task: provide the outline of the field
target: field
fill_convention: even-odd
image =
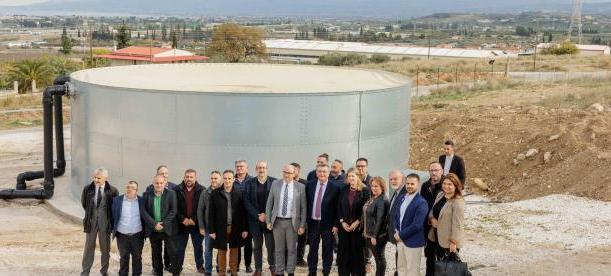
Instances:
[[[590,72],[604,70],[611,70],[611,56],[594,56],[590,57],[578,56],[560,56],[538,55],[534,65],[532,56],[528,56],[506,59],[496,59],[493,66],[489,64],[489,60],[479,59],[425,58],[415,58],[386,62],[388,63],[374,64],[374,63],[359,65],[362,68],[376,69],[394,72],[406,75],[412,78],[414,84],[427,85],[451,83],[470,82],[477,80],[485,80],[503,77],[506,70],[509,72],[524,72],[528,71],[547,72]],[[493,69],[496,74],[491,74]]]

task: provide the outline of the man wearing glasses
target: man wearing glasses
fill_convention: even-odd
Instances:
[[[268,198],[266,206],[266,218],[267,228],[273,231],[275,250],[275,275],[284,275],[285,270],[290,276],[294,275],[297,255],[296,249],[297,245],[297,235],[304,235],[307,216],[307,206],[305,189],[304,185],[294,180],[295,167],[291,165],[285,165],[283,168],[283,178],[273,182]],[[288,250],[288,255],[285,261],[285,250]]]
[[[429,165],[429,172],[430,176],[429,180],[423,183],[420,190],[420,194],[427,202],[429,209],[431,209],[438,194],[441,190],[441,180],[444,172],[441,163],[437,162],[434,162]],[[426,259],[426,275],[434,275],[435,257],[435,242],[429,240],[425,236],[426,245],[424,251]],[[425,229],[424,234],[428,233],[430,226],[426,220],[425,222],[424,229]]]

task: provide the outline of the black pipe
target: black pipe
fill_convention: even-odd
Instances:
[[[43,109],[43,132],[44,146],[43,153],[44,171],[35,171],[25,172],[18,175],[17,180],[16,189],[0,190],[0,198],[6,199],[19,198],[26,198],[47,199],[52,197],[54,192],[54,182],[53,178],[64,174],[66,164],[64,152],[63,125],[63,110],[61,97],[68,93],[68,87],[65,83],[69,81],[69,77],[59,77],[54,81],[54,85],[46,88],[43,93],[42,99]],[[43,189],[33,190],[26,190],[26,181],[42,178],[44,176]],[[57,157],[57,169],[53,169],[53,110],[55,110],[55,118]]]
[[[63,116],[62,95],[54,95],[52,103],[54,105],[55,115],[56,152],[57,156],[56,163],[57,168],[53,170],[53,176],[56,177],[62,176],[65,172],[66,163],[64,150],[63,127]],[[17,176],[16,187],[17,190],[27,190],[26,182],[45,177],[44,176],[44,171],[29,171],[21,173]],[[62,76],[54,79],[54,86],[63,86],[65,83],[70,81],[69,76]],[[43,121],[47,115],[44,110],[45,106],[44,93],[43,94]]]

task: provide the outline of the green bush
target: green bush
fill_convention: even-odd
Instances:
[[[373,54],[369,59],[370,62],[375,63],[377,64],[386,62],[390,61],[391,57],[387,55],[381,54]]]
[[[565,41],[555,47],[546,48],[542,50],[543,55],[544,54],[553,55],[569,55],[578,53],[579,50],[575,44],[569,41]]]
[[[324,55],[319,58],[318,65],[337,66],[350,66],[354,65],[367,63],[368,61],[367,57],[363,55],[357,54],[347,54],[347,55],[335,53]]]

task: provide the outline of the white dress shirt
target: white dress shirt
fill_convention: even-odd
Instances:
[[[319,182],[318,180],[315,192],[314,200],[312,208],[312,217],[310,217],[314,220],[320,221],[321,219],[321,217],[316,217],[315,215],[316,211],[316,205],[319,194],[319,190],[321,186],[320,180]],[[321,196],[321,206],[322,204],[322,200],[325,198],[322,198],[324,196],[326,189],[328,185],[328,180],[326,183],[322,184],[322,191],[321,189],[322,194],[319,196]],[[321,215],[322,217],[322,205],[321,207]]]
[[[278,217],[283,218],[292,218],[293,192],[294,194],[294,183],[292,180],[291,182],[287,184],[284,180],[280,191],[280,204],[279,208]],[[282,213],[284,201],[284,194],[285,190],[288,186],[288,194],[287,211],[286,216],[283,216],[283,211]]]
[[[403,224],[402,221],[403,223],[404,216],[407,208],[413,199],[415,197],[416,193],[411,194],[406,193],[402,203],[400,207],[400,226],[404,225]]]
[[[451,166],[451,164],[453,160],[453,155],[449,156],[446,155],[446,157],[444,165],[444,176],[447,176],[449,174]]]

